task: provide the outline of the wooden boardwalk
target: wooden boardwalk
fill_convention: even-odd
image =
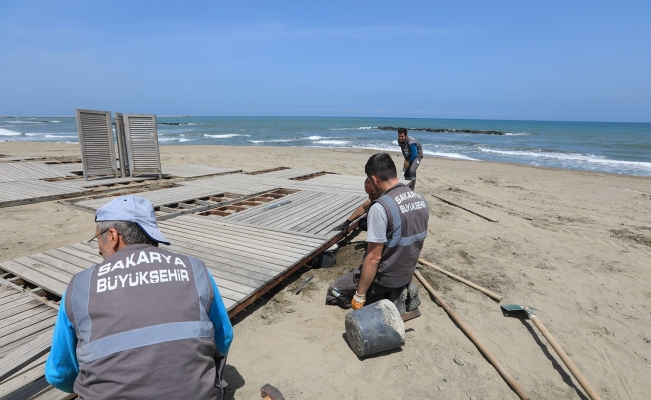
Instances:
[[[29,162],[16,162],[0,163],[0,182],[24,181],[51,178],[62,178],[76,175],[60,171],[41,161],[31,161]]]
[[[291,179],[306,176],[312,175],[324,172],[325,171],[319,170],[308,169],[298,168],[288,168],[286,169],[282,169],[275,171],[267,172],[256,175],[260,177],[268,178]]]
[[[50,399],[64,399],[71,398],[70,394],[61,392],[51,387],[45,382],[37,382],[44,376],[44,366],[51,344],[53,329],[58,311],[51,303],[47,304],[31,293],[0,278],[0,398],[12,397],[17,398],[38,398],[47,394]]]
[[[305,176],[304,170],[288,173],[282,177],[233,173],[184,182],[180,186],[137,193],[153,202],[158,209],[165,210],[172,203],[187,202],[178,208],[194,213],[193,204],[212,208],[195,214],[179,215],[172,213],[169,219],[160,218],[159,227],[172,244],[169,250],[202,258],[215,280],[230,316],[235,315],[341,238],[341,232],[331,230],[368,198],[363,191],[363,178],[328,174],[303,181],[293,180],[285,177]],[[69,395],[50,387],[43,379],[43,367],[49,348],[56,310],[15,288],[2,287],[0,279],[0,380],[4,370],[12,371],[0,383],[0,398],[10,393],[16,398],[28,398],[37,392],[37,398],[67,399]],[[81,242],[14,259],[0,261],[0,269],[58,296],[62,295],[73,275],[103,260],[95,248]],[[104,197],[73,202],[75,206],[91,212],[115,197]],[[31,181],[63,188],[66,182]],[[233,199],[222,204],[216,196],[226,194]],[[5,182],[0,184],[15,184],[20,182]]]
[[[187,165],[171,167],[164,167],[163,172],[173,177],[192,178],[233,173],[237,172],[241,172],[241,169],[218,167],[199,165],[194,165]]]
[[[88,189],[66,185],[65,183],[41,181],[42,180],[31,180],[29,181],[22,181],[0,182],[0,207],[7,207],[19,205],[74,197],[86,195],[92,192]]]

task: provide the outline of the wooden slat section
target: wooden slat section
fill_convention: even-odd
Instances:
[[[40,161],[35,161],[33,162],[22,162],[0,163],[0,182],[10,182],[42,179],[55,178],[62,178],[76,175],[60,170]]]
[[[126,139],[128,158],[128,167],[131,176],[142,174],[157,174],[162,178],[162,173],[158,141],[156,116],[152,114],[123,114],[124,128]]]
[[[298,168],[290,168],[254,175],[257,176],[267,178],[290,179],[313,174],[324,172],[323,170],[318,170]]]
[[[225,221],[244,224],[305,233],[320,236],[330,237],[334,235],[332,229],[348,216],[356,208],[366,200],[367,196],[363,195],[308,191],[301,191],[259,206],[224,217]],[[288,201],[292,202],[273,208],[267,208],[275,204],[281,204]]]
[[[13,393],[18,393],[38,379],[42,377],[44,372],[44,366],[51,344],[53,328],[57,316],[58,310],[43,303],[24,290],[12,286],[4,281],[0,281],[1,294],[12,293],[11,295],[0,298],[0,338],[0,398]]]
[[[90,189],[79,188],[53,182],[34,180],[32,181],[6,182],[0,182],[0,207],[7,207],[68,198],[86,195],[90,193]]]
[[[241,172],[241,169],[218,167],[199,165],[194,165],[187,165],[171,167],[165,167],[164,170],[165,174],[169,174],[173,177],[194,178],[208,176]]]
[[[84,177],[87,180],[89,176],[98,175],[112,175],[118,177],[115,161],[113,131],[110,112],[106,111],[86,110],[76,109],[76,117],[80,144],[81,148]]]
[[[221,195],[227,191],[225,187],[215,187],[198,185],[196,186],[181,186],[138,193],[138,196],[148,199],[153,203],[154,207],[158,207],[196,199],[205,197]],[[94,211],[117,197],[104,197],[104,198],[76,201],[74,205],[81,208]],[[250,193],[243,193],[228,191],[243,196]]]

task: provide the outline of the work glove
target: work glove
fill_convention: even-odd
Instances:
[[[366,295],[359,295],[356,290],[354,297],[351,302],[352,308],[354,311],[363,307],[366,301]]]
[[[403,166],[405,170],[409,169],[410,165],[410,162],[409,161],[405,161],[403,165]]]
[[[351,223],[352,222],[347,219],[339,225],[337,225],[334,229],[333,227],[333,231],[337,231],[341,230],[345,237]]]

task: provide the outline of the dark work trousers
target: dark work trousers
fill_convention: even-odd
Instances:
[[[416,178],[416,171],[419,166],[422,157],[417,157],[411,164],[409,168],[409,169],[404,172],[404,178],[405,180],[409,180],[411,181],[409,185],[408,186],[412,191],[415,190]]]
[[[217,369],[217,374],[215,382],[215,387],[221,390],[218,395],[216,400],[223,400],[225,392],[225,388],[228,386],[227,382],[223,379],[225,366],[226,366],[226,358],[228,357],[218,352],[217,351],[218,355],[215,357],[215,361]]]
[[[355,294],[359,281],[361,273],[361,264],[350,272],[341,276],[334,282],[329,285],[326,296],[326,305],[337,305],[346,309],[351,307],[351,301]],[[366,294],[367,298],[366,305],[370,304],[383,299],[394,289],[373,282],[370,286]]]

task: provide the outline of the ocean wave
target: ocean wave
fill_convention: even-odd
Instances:
[[[366,130],[377,129],[377,127],[358,127],[354,128],[330,128],[329,130],[333,131],[352,130]]]
[[[305,139],[310,140],[316,141],[317,140],[325,139],[325,137],[321,136],[310,136]]]
[[[22,135],[22,133],[2,128],[0,128],[0,135],[3,136],[17,136]]]
[[[203,134],[204,137],[217,138],[229,138],[241,136],[249,137],[251,135],[245,134],[221,134],[215,135],[207,134]]]
[[[475,161],[482,161],[477,159],[457,153],[436,152],[427,150],[423,150],[423,154],[428,155],[440,157],[458,159],[462,160]]]
[[[174,141],[179,140],[179,138],[171,138],[163,137],[159,137],[158,140],[159,142]]]
[[[247,141],[255,144],[266,143],[279,143],[292,142],[297,140],[295,139],[272,139],[268,140],[249,140]]]
[[[194,141],[195,139],[182,138],[178,140],[180,141],[178,142],[183,142]]]
[[[552,159],[564,161],[571,161],[625,167],[631,167],[640,168],[651,171],[651,162],[629,161],[609,159],[601,156],[591,154],[569,153],[538,152],[534,151],[500,150],[490,149],[479,147],[478,149],[483,152],[515,156],[548,159]]]
[[[46,134],[42,137],[49,138],[78,138],[78,135],[58,135],[50,134]],[[27,134],[30,136],[32,135]]]
[[[346,140],[319,140],[314,142],[320,144],[325,144],[332,145],[341,146],[349,144],[350,142]]]
[[[504,135],[507,136],[530,136],[531,134],[532,133],[524,132],[504,132]]]

